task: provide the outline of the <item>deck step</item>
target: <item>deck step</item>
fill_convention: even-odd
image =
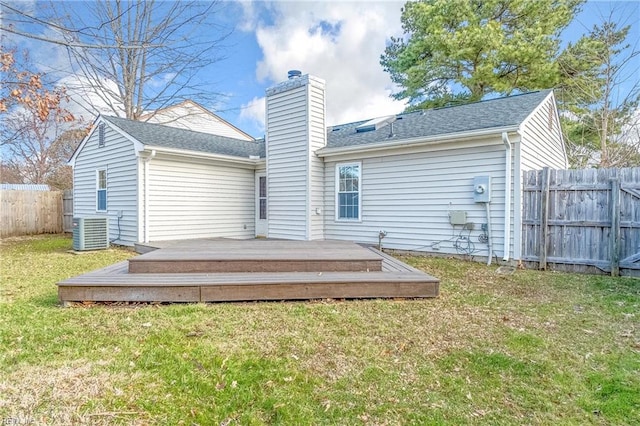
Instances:
[[[224,302],[229,301],[379,298],[417,298],[436,297],[439,293],[439,280],[371,247],[364,247],[353,243],[332,241],[310,242],[297,242],[273,240],[255,240],[248,241],[211,240],[207,241],[191,241],[159,249],[136,258],[65,280],[57,284],[60,302]]]
[[[199,302],[265,300],[284,300],[330,298],[374,298],[397,297],[411,298],[422,297],[437,297],[439,290],[439,280],[423,273],[395,272],[330,272],[324,273],[306,272],[280,273],[201,273],[179,274],[168,273],[156,274],[128,274],[126,261],[115,265],[58,283],[60,300],[65,301],[119,301],[142,302]]]
[[[226,240],[213,244],[205,241],[195,244],[173,246],[143,254],[130,260],[128,272],[133,274],[144,273],[238,273],[287,272],[349,272],[382,271],[382,258],[368,249],[349,242],[339,241],[317,241],[305,242],[270,240],[260,240],[240,241]]]

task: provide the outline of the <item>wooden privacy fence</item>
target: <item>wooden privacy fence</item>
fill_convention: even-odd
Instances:
[[[58,191],[33,191],[11,190],[0,190],[0,197],[1,237],[17,236],[34,234],[59,233],[63,231],[63,193]]]
[[[523,205],[523,260],[542,269],[555,269],[582,272],[602,271],[616,275],[640,276],[640,168],[620,169],[544,170],[524,172]]]
[[[73,230],[73,190],[65,190],[62,197],[63,207],[63,231],[70,234]]]

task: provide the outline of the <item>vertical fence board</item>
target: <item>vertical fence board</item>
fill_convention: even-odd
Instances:
[[[71,233],[73,229],[73,190],[65,190],[63,193],[63,232]]]
[[[0,190],[1,207],[0,205],[1,228],[0,237],[53,233],[59,233],[63,230],[62,225],[63,211],[62,192],[54,191],[34,191]]]
[[[549,215],[550,175],[550,169],[545,167],[542,171],[541,184],[540,223],[540,236],[539,240],[540,244],[539,251],[539,269],[545,270],[547,266],[548,240],[549,233],[548,222]]]
[[[610,233],[609,246],[611,269],[611,276],[619,276],[620,248],[620,198],[621,184],[619,179],[614,178],[610,180],[611,187],[610,206],[611,229]]]
[[[525,172],[523,179],[523,261],[534,263],[533,267],[588,272],[602,271],[616,274],[640,276],[640,168],[622,169],[542,170]],[[548,190],[545,185],[548,179]]]

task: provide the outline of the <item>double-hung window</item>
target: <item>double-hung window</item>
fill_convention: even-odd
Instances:
[[[107,168],[96,170],[96,211],[101,212],[107,212]]]
[[[361,163],[357,162],[355,163],[344,163],[336,165],[336,220],[348,220],[359,221],[361,217]]]

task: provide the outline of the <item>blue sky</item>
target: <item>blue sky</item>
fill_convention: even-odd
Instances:
[[[297,69],[319,76],[327,81],[327,102],[328,124],[336,124],[400,112],[405,105],[388,97],[394,88],[387,74],[383,72],[379,64],[379,58],[389,37],[401,35],[400,11],[404,1],[361,1],[353,2],[335,1],[325,2],[299,1],[295,2],[245,2],[234,7],[241,9],[239,28],[232,37],[239,45],[234,54],[224,64],[221,75],[225,93],[230,94],[225,111],[219,111],[220,115],[255,136],[263,135],[263,114],[262,99],[266,88],[286,78],[286,70]],[[566,41],[574,41],[613,11],[633,27],[629,40],[636,43],[640,38],[640,1],[615,2],[589,0],[562,37]],[[635,69],[640,69],[640,58],[637,59]]]
[[[321,77],[327,81],[327,120],[329,125],[394,114],[403,110],[404,104],[389,97],[395,88],[379,64],[379,58],[389,37],[401,35],[400,13],[403,1],[287,1],[257,2],[245,1],[228,3],[222,20],[236,30],[227,41],[229,58],[219,63],[204,78],[210,79],[212,90],[225,94],[216,105],[203,105],[253,136],[260,137],[264,134],[264,98],[265,89],[285,79],[288,70],[295,69]],[[637,43],[640,38],[640,3],[636,1],[616,2],[590,0],[563,36],[566,41],[575,40],[614,9],[633,27],[630,42]],[[50,61],[51,55],[47,46],[35,47],[35,41],[21,41],[30,45],[34,52],[42,52],[33,57],[34,61]],[[640,57],[634,67],[640,70]],[[631,79],[640,79],[637,71]],[[22,2],[37,6],[38,2]]]

